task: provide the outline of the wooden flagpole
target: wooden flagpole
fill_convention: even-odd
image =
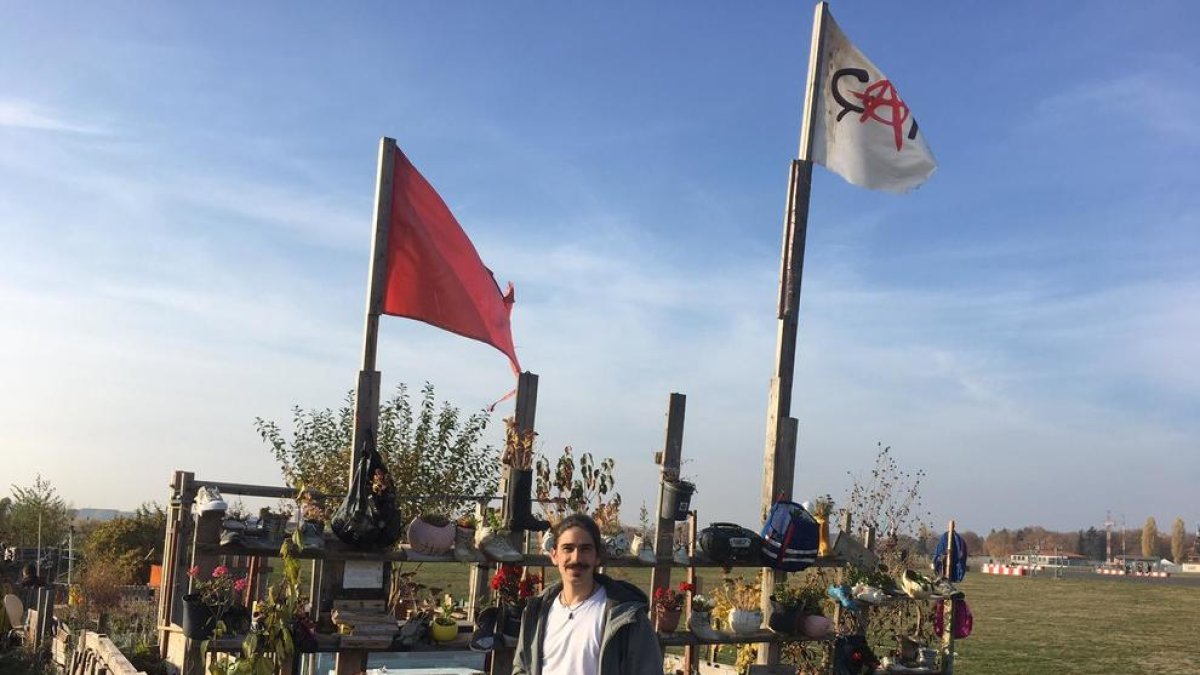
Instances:
[[[821,1],[815,8],[806,93],[798,157],[791,165],[783,229],[775,369],[770,384],[767,418],[761,505],[763,519],[779,494],[790,500],[794,485],[795,455],[799,421],[790,416],[798,325],[798,315],[812,176],[811,147],[812,143],[827,12],[827,3]],[[761,578],[763,616],[769,616],[769,600],[777,583],[786,583],[786,574],[764,567]],[[758,650],[758,663],[771,664],[778,661],[779,647],[774,644],[761,644]]]
[[[394,139],[383,137],[380,142],[378,175],[374,214],[374,236],[369,270],[362,366],[358,376],[350,469],[351,479],[359,461],[366,453],[365,440],[375,433],[378,422],[380,387],[380,374],[376,369],[377,337],[386,281],[388,244],[391,219],[396,144]]]

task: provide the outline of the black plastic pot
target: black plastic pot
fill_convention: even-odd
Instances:
[[[194,594],[184,595],[183,613],[181,627],[185,636],[191,639],[203,640],[211,637],[216,623],[215,617],[211,607],[200,601],[198,596]]]
[[[659,517],[676,521],[687,521],[691,499],[695,491],[695,485],[687,481],[664,481],[662,485],[662,499]]]

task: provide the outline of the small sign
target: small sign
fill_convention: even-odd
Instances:
[[[383,561],[345,561],[344,566],[342,587],[346,589],[383,589]]]

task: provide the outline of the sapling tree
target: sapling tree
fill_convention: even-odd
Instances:
[[[427,497],[448,494],[475,495],[494,495],[499,481],[499,451],[481,439],[489,421],[488,413],[482,410],[466,415],[448,402],[437,403],[433,385],[426,382],[415,405],[405,384],[399,384],[393,396],[380,404],[377,447],[398,489],[401,517],[405,522],[424,512],[443,512],[452,517],[475,506],[472,502],[450,502]],[[347,393],[344,405],[337,410],[294,407],[290,438],[275,421],[255,418],[256,429],[279,463],[285,479],[291,487],[311,489],[329,495],[344,495],[347,489],[354,414],[354,394]]]

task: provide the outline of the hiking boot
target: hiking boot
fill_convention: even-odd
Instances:
[[[228,507],[227,503],[223,499],[217,487],[203,486],[198,489],[193,506],[194,513],[223,512],[227,511]]]
[[[487,528],[477,530],[477,541],[479,548],[487,558],[499,562],[520,562],[523,558],[522,554],[514,548],[505,535]],[[479,532],[487,532],[480,537]]]
[[[532,470],[521,470],[515,469],[511,472],[507,487],[507,498],[509,509],[509,515],[504,526],[512,532],[529,531],[540,532],[548,530],[550,526],[550,522],[533,517],[531,496],[532,488]]]
[[[476,530],[456,526],[454,552],[454,556],[457,561],[467,563],[479,563],[486,562],[487,559],[474,545]]]

